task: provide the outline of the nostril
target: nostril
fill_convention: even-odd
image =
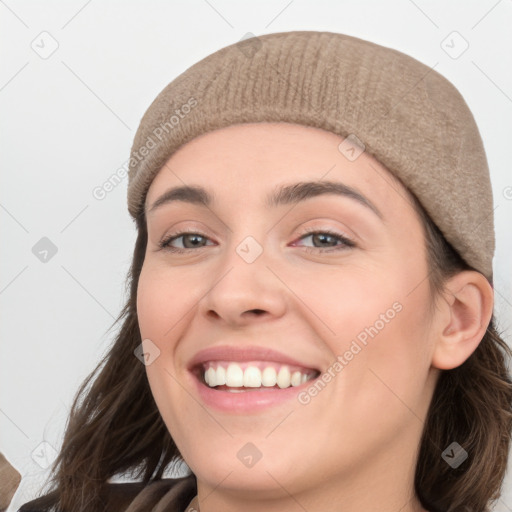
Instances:
[[[253,310],[249,310],[249,312],[253,312],[255,314],[259,316],[260,315],[265,313],[265,311],[260,309],[251,309]]]

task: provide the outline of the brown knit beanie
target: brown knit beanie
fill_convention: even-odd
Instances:
[[[156,174],[179,147],[197,136],[232,124],[281,121],[316,127],[338,134],[345,139],[339,148],[350,156],[356,154],[355,148],[363,148],[403,182],[418,199],[449,242],[469,265],[492,281],[492,260],[495,246],[492,191],[486,157],[481,137],[472,114],[458,90],[435,70],[398,51],[340,33],[308,31],[292,31],[247,38],[215,52],[189,68],[164,88],[144,114],[134,139],[129,163],[128,210],[134,218],[144,213],[144,204],[147,191]]]

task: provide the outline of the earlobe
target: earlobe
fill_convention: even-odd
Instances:
[[[445,285],[444,299],[440,307],[438,323],[433,323],[438,326],[438,332],[435,336],[435,344],[432,359],[432,366],[441,369],[452,369],[458,367],[466,361],[478,346],[482,339],[492,316],[493,306],[493,289],[487,279],[477,271],[463,271],[450,278]]]

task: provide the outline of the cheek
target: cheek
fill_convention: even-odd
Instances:
[[[350,388],[362,390],[367,401],[364,407],[374,408],[385,413],[379,417],[383,426],[388,425],[390,432],[401,424],[418,421],[416,416],[422,417],[425,412],[425,384],[428,378],[431,361],[431,350],[429,332],[429,296],[428,285],[426,281],[412,291],[417,281],[406,276],[401,281],[397,274],[395,280],[387,286],[381,285],[371,299],[358,298],[359,304],[365,304],[364,313],[354,311],[354,316],[358,315],[359,324],[352,324],[354,330],[351,339],[355,339],[361,347],[361,352],[356,356],[360,362]],[[365,413],[364,408],[360,410],[362,420]]]
[[[176,288],[180,286],[180,281],[173,280],[168,271],[159,267],[151,262],[145,262],[138,281],[137,302],[137,314],[142,341],[150,339],[149,350],[159,350],[158,355],[151,364],[146,365],[146,373],[152,394],[162,417],[171,435],[180,436],[180,425],[173,419],[179,417],[178,411],[183,410],[183,397],[176,386],[175,349],[182,330],[179,320],[184,317],[187,309],[184,300],[183,294]]]
[[[181,269],[173,269],[160,265],[156,262],[145,261],[139,277],[137,295],[137,314],[141,338],[149,349],[159,354],[151,364],[146,366],[146,370],[153,394],[159,403],[166,403],[165,397],[167,393],[174,394],[176,389],[175,380],[178,376],[176,364],[176,351],[180,340],[189,323],[190,315],[194,314],[194,306],[199,299],[201,290],[192,284],[189,275]]]
[[[174,272],[171,276],[169,271],[152,264],[145,263],[143,267],[139,278],[137,296],[137,312],[142,339],[148,338],[152,340],[158,345],[163,345],[168,346],[175,337],[175,331],[178,325],[179,319],[183,317],[190,308],[187,293],[187,284],[180,272]],[[163,350],[164,346],[158,347]]]
[[[361,413],[361,422],[368,413],[368,401],[363,407],[355,397],[363,397],[372,403],[376,410],[381,410],[383,406],[403,408],[399,397],[407,403],[418,403],[430,366],[430,343],[428,334],[429,310],[429,298],[428,283],[423,266],[407,264],[407,260],[395,256],[382,266],[359,268],[353,267],[348,271],[317,273],[314,281],[306,278],[296,280],[294,284],[298,295],[306,297],[317,315],[307,314],[312,325],[316,325],[335,361],[340,355],[343,359],[342,379],[336,379],[338,390],[345,400],[356,402],[351,405]]]
[[[357,338],[363,342],[372,339],[377,331],[378,335],[390,330],[389,326],[402,320],[401,311],[410,300],[407,294],[412,287],[407,284],[415,280],[405,275],[406,270],[392,269],[389,265],[373,268],[351,265],[349,268],[317,267],[310,274],[304,272],[288,279],[293,283],[293,290],[304,305],[305,320],[315,327],[323,339],[328,340],[331,351],[337,354],[347,349],[350,341]]]

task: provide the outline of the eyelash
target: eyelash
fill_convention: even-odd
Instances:
[[[341,244],[329,248],[313,247],[304,247],[305,251],[309,253],[318,253],[334,252],[357,246],[354,242],[346,237],[336,232],[328,230],[305,230],[298,239],[301,240],[315,234],[324,234],[335,238],[342,242]],[[170,246],[170,243],[175,240],[187,235],[197,235],[203,238],[207,239],[208,237],[196,231],[182,231],[177,233],[170,235],[159,242],[158,245],[161,250],[165,250],[174,253],[179,253],[181,254],[195,249],[192,248],[179,248]],[[206,246],[202,246],[197,249],[201,249]]]

